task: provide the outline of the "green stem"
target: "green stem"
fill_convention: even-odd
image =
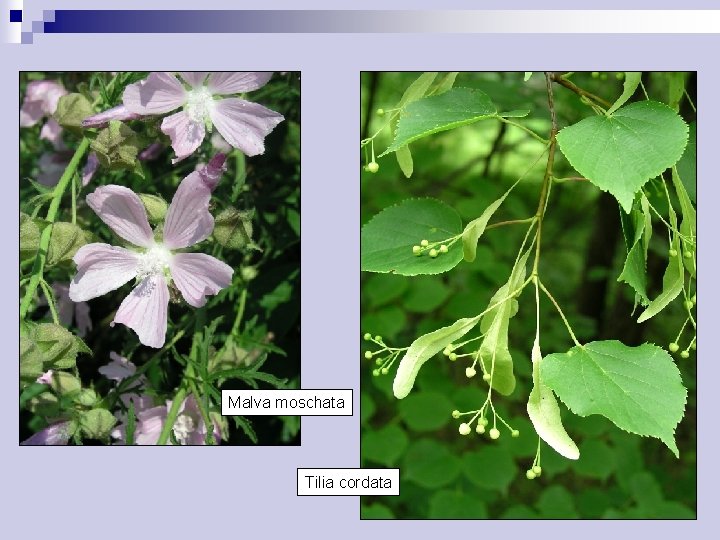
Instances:
[[[179,389],[172,402],[168,415],[156,444],[159,445],[166,445],[178,414],[182,404],[187,395],[187,387],[183,384]],[[188,372],[191,368],[193,364],[189,363],[188,364],[185,377],[188,377]]]
[[[552,302],[562,318],[571,337],[576,346],[582,347],[581,343],[577,339],[565,315],[556,300],[540,280],[538,278],[538,283],[540,287]]]
[[[55,303],[53,294],[50,288],[45,280],[41,278],[40,285],[48,302],[48,304],[53,320],[54,324],[58,325],[60,324],[58,315]]]
[[[502,122],[511,125],[520,129],[524,131],[532,137],[544,145],[548,145],[548,141],[543,138],[539,135],[530,129],[523,125],[513,121],[507,119],[501,116],[496,116],[497,119]]]
[[[31,278],[22,301],[20,309],[20,315],[21,319],[25,319],[43,275],[44,267],[51,236],[53,225],[57,216],[62,197],[66,189],[77,169],[82,158],[89,146],[91,140],[84,138],[77,149],[54,190],[53,197],[46,216],[46,220],[50,223],[44,228],[40,238],[39,246],[34,263]]]

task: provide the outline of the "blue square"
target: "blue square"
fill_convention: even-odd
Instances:
[[[22,10],[10,10],[10,22],[22,22]]]

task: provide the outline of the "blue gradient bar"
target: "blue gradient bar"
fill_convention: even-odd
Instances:
[[[54,22],[44,22],[44,33],[451,33],[670,33],[717,33],[720,28],[720,11],[712,10],[627,10],[620,13],[610,10],[472,10],[448,11],[370,10],[110,10],[56,10]]]

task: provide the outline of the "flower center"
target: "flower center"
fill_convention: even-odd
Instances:
[[[168,268],[171,254],[165,247],[156,244],[145,252],[140,258],[137,269],[137,275],[141,280],[152,275],[164,275],[165,268]]]
[[[205,86],[188,91],[187,102],[185,109],[188,115],[193,122],[200,123],[204,123],[209,117],[209,111],[214,105],[214,101],[211,93]]]
[[[191,433],[195,431],[195,423],[190,415],[182,414],[177,417],[177,418],[173,426],[173,431],[176,438],[180,444],[186,444]]]

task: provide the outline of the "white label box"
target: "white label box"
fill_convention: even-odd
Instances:
[[[362,468],[297,468],[297,496],[356,496],[365,495],[388,496],[400,496],[400,490],[399,469],[395,468],[374,469]]]
[[[295,390],[222,390],[221,412],[223,416],[237,415],[250,416],[270,415],[321,416],[353,416],[353,396],[352,389],[342,390],[320,389],[297,389]]]

